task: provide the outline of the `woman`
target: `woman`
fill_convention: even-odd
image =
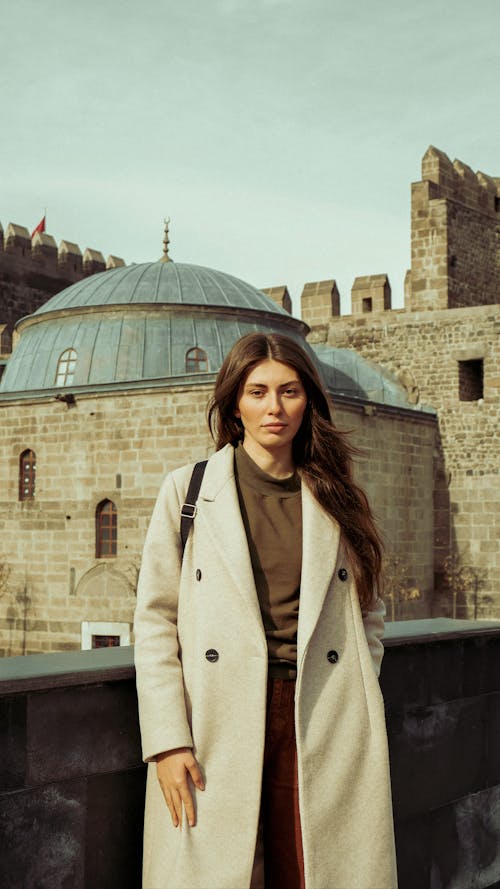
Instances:
[[[193,467],[176,470],[164,480],[147,535],[140,577],[135,625],[137,682],[144,758],[149,762],[144,841],[144,889],[247,889],[262,885],[258,836],[263,836],[266,889],[396,889],[391,799],[383,702],[377,680],[381,661],[384,606],[378,595],[382,549],[366,498],[352,478],[352,449],[331,422],[327,398],[315,368],[305,351],[287,336],[260,334],[248,334],[235,344],[219,371],[208,419],[218,449],[208,462],[200,491],[192,530],[183,556],[178,522]]]

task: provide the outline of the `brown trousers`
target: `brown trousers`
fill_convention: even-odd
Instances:
[[[303,856],[298,793],[297,755],[295,736],[294,707],[295,680],[270,679],[268,683],[266,718],[266,730],[262,789],[261,832],[257,850],[251,889],[264,885],[266,889],[305,889]],[[262,876],[262,862],[264,871]]]

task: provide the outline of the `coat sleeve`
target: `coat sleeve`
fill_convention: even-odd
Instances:
[[[143,756],[145,761],[151,761],[161,752],[179,747],[192,747],[193,743],[186,713],[183,678],[177,635],[177,609],[182,559],[180,535],[180,508],[183,501],[176,485],[175,474],[165,478],[156,502],[146,537],[138,583],[134,628],[135,638],[135,664]]]
[[[378,678],[380,672],[382,659],[384,652],[384,647],[381,640],[384,634],[384,619],[386,611],[384,603],[381,598],[375,598],[370,606],[370,610],[363,612],[363,621],[365,633],[375,672]]]

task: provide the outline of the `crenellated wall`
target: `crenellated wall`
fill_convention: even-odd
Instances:
[[[88,248],[82,252],[78,245],[68,240],[61,240],[58,247],[53,236],[47,233],[36,232],[32,239],[27,228],[10,222],[4,230],[0,222],[0,329],[1,335],[0,356],[6,356],[11,352],[13,327],[20,318],[35,311],[52,296],[82,278],[107,269],[125,265],[123,258],[109,255],[106,261],[100,251]]]
[[[500,358],[498,350],[500,287],[500,180],[472,170],[459,160],[452,163],[445,153],[431,146],[422,159],[422,181],[412,184],[411,209],[411,268],[405,277],[405,309],[391,309],[391,291],[387,275],[373,275],[356,278],[352,290],[352,314],[341,317],[331,301],[326,282],[306,283],[302,296],[302,315],[311,328],[309,342],[351,349],[395,374],[406,388],[410,402],[432,405],[438,412],[439,434],[437,448],[444,462],[435,480],[434,494],[435,560],[436,590],[444,584],[444,559],[452,557],[456,571],[466,565],[476,579],[473,600],[467,608],[485,615],[500,614],[500,558],[498,550],[500,512],[498,431],[500,418]]]
[[[445,153],[431,145],[422,159],[422,181],[412,184],[411,286],[406,306],[409,311],[463,307],[497,303],[499,298],[498,289],[498,277],[500,270],[500,181],[480,172],[475,174],[470,167],[457,159],[452,163]]]

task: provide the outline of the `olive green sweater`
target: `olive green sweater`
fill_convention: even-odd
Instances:
[[[259,468],[240,444],[235,450],[235,473],[240,506],[247,537],[255,581],[269,651],[269,675],[274,678],[294,678],[296,674],[297,648],[297,633],[302,555],[302,521],[300,479],[298,472],[286,479],[276,479]]]

